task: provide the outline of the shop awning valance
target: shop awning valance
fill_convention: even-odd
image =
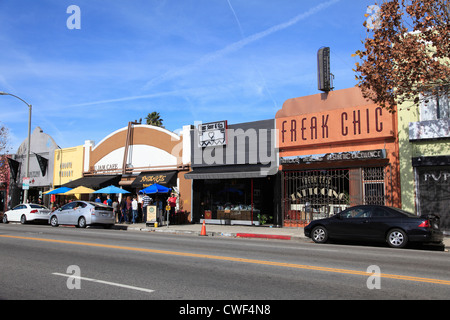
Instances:
[[[156,183],[166,187],[171,187],[176,185],[177,171],[151,171],[147,172],[142,172],[136,178],[131,185],[132,188],[137,188],[142,189]]]
[[[79,186],[84,186],[89,188],[96,189],[103,188],[112,185],[117,185],[121,178],[121,175],[98,175],[94,176],[88,176],[81,178],[72,181],[61,186],[72,188],[75,188]]]
[[[184,177],[187,179],[231,179],[254,178],[263,178],[269,175],[273,175],[277,172],[277,168],[271,168],[270,166],[260,165],[244,165],[240,166],[228,166],[206,167],[195,168],[192,172],[187,173]]]

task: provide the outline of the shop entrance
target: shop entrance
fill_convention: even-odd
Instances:
[[[297,227],[307,225],[311,220],[329,217],[348,208],[348,207],[360,204],[376,204],[385,205],[391,193],[390,188],[387,188],[390,177],[390,172],[389,165],[385,167],[365,167],[361,168],[288,171],[282,171],[282,207],[284,222],[284,226],[292,226]]]

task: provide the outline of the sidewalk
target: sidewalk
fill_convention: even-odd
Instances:
[[[279,228],[268,226],[256,226],[234,225],[228,225],[206,224],[206,236],[222,236],[246,238],[277,239],[280,240],[294,240],[307,239],[304,234],[303,228],[299,227],[285,227]],[[202,224],[190,224],[161,226],[156,228],[152,225],[147,226],[145,223],[140,223],[136,224],[116,224],[115,229],[154,232],[163,232],[177,234],[191,234],[200,236],[202,227]],[[450,237],[444,237],[444,244],[446,249],[450,248]]]
[[[255,238],[277,239],[284,240],[290,240],[302,238],[307,239],[304,235],[303,228],[279,228],[267,226],[256,226],[234,225],[228,225],[206,224],[206,236],[221,236]],[[199,235],[201,234],[202,224],[190,224],[162,226],[156,228],[152,225],[146,226],[145,223],[139,223],[137,224],[116,224],[117,228],[123,227],[123,228],[128,230],[156,232],[181,233]]]

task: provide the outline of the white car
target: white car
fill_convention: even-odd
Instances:
[[[43,205],[37,204],[19,204],[12,209],[5,212],[3,218],[3,223],[14,222],[20,222],[24,224],[31,221],[48,221],[51,211]]]

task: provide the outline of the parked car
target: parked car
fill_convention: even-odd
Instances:
[[[63,206],[52,213],[49,218],[49,222],[51,226],[56,227],[59,225],[74,225],[81,228],[84,228],[89,225],[103,225],[108,228],[113,226],[115,222],[115,217],[112,207],[99,203],[87,201],[73,201]]]
[[[24,224],[31,221],[44,221],[48,222],[49,216],[51,212],[48,208],[42,205],[38,204],[19,204],[10,210],[6,211],[3,215],[3,220],[2,218],[3,223],[14,222],[20,222]]]
[[[410,242],[433,243],[441,243],[443,240],[443,233],[440,229],[439,224],[439,216],[435,215],[418,216],[400,209],[396,208],[378,205],[361,205],[349,208],[329,218],[314,220],[304,228],[305,236],[310,237],[315,243],[325,243],[329,239],[363,240],[366,241],[386,241],[388,245],[394,248],[400,248],[405,246]]]

